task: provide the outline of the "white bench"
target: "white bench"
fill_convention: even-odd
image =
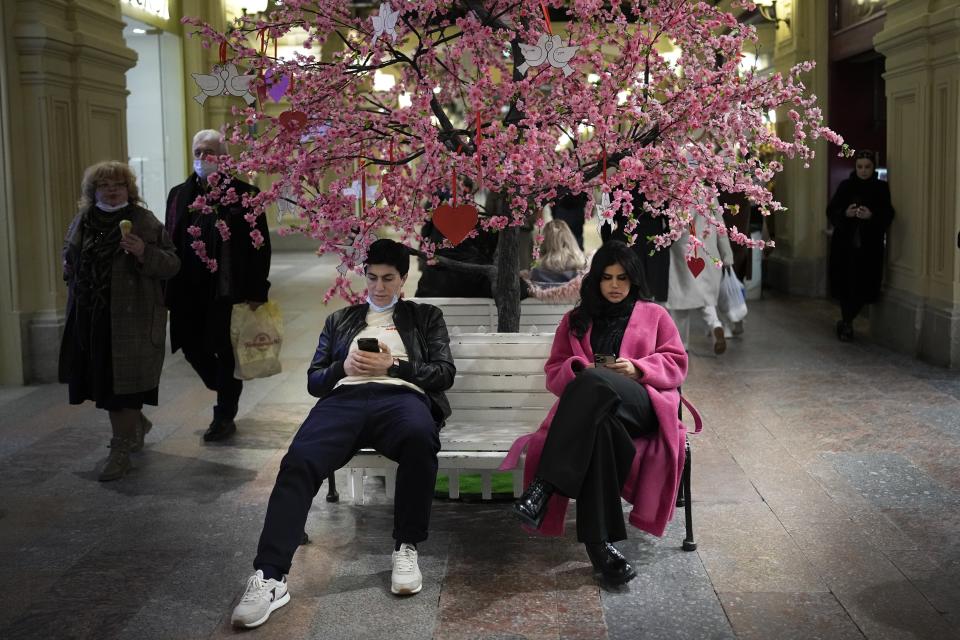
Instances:
[[[440,308],[443,312],[445,322],[452,336],[461,333],[484,333],[495,330],[497,326],[497,310],[493,300],[486,298],[411,298],[415,302],[431,304]],[[554,333],[563,315],[574,306],[569,303],[561,304],[547,303],[532,297],[521,301],[520,331],[530,333]]]
[[[553,334],[465,333],[451,337],[451,348],[457,369],[455,384],[446,392],[453,414],[440,433],[439,474],[449,476],[449,496],[456,499],[460,493],[459,480],[461,473],[480,473],[483,499],[492,498],[491,476],[516,438],[538,428],[555,398],[545,387],[544,364],[549,354],[553,339]],[[371,449],[362,449],[345,466],[355,504],[363,504],[363,477],[384,476],[388,499],[394,497],[396,464]],[[522,468],[513,471],[513,493],[517,498],[522,491]]]

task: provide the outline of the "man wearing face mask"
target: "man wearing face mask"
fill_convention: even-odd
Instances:
[[[327,317],[308,375],[307,386],[310,395],[320,398],[299,429],[282,461],[269,502],[254,564],[255,571],[232,615],[232,625],[250,629],[266,622],[271,613],[291,600],[286,581],[311,504],[324,479],[330,476],[359,449],[368,446],[398,463],[392,537],[395,542],[392,558],[391,593],[401,596],[414,595],[422,590],[422,576],[418,564],[417,544],[427,539],[440,445],[439,430],[451,411],[444,392],[452,386],[456,372],[442,311],[434,306],[398,299],[409,270],[409,252],[401,243],[382,238],[371,244],[365,262],[368,301],[337,310]]]
[[[256,219],[255,228],[265,240],[259,248],[255,248],[250,237],[252,230],[245,216],[250,210],[242,204],[244,196],[258,194],[257,188],[234,177],[221,175],[218,183],[225,192],[232,187],[237,197],[228,204],[216,204],[212,215],[190,209],[195,200],[212,188],[207,179],[218,171],[217,158],[227,154],[226,144],[219,131],[202,129],[193,138],[194,171],[185,182],[173,188],[168,195],[165,225],[176,247],[183,266],[178,275],[168,283],[166,290],[167,305],[170,310],[171,351],[182,348],[185,357],[208,388],[218,393],[213,412],[213,419],[203,437],[208,442],[223,440],[236,432],[235,418],[243,382],[234,377],[235,360],[230,339],[230,321],[233,304],[248,304],[253,310],[267,301],[271,252],[269,234],[264,215]],[[212,272],[191,246],[196,239],[204,241],[208,257],[216,260],[217,270]],[[222,220],[229,231],[229,238],[225,240],[217,226]]]

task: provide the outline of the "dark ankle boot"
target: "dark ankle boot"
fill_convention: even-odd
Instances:
[[[514,512],[521,521],[534,528],[539,528],[544,518],[549,499],[553,493],[553,487],[539,477],[535,477],[522,495],[513,506]]]
[[[207,430],[203,435],[204,442],[215,442],[223,440],[229,437],[235,433],[237,428],[232,415],[229,417],[215,406],[214,411],[214,417]]]
[[[603,583],[610,585],[622,585],[636,577],[636,572],[623,555],[609,542],[585,543],[586,550],[594,569],[594,576]]]

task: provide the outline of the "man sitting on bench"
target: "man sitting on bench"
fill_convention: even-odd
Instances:
[[[232,615],[233,626],[252,628],[265,623],[271,612],[290,601],[286,578],[301,537],[310,506],[324,479],[348,461],[359,448],[371,447],[397,463],[391,590],[395,594],[415,594],[422,589],[422,576],[418,566],[416,544],[427,538],[440,447],[439,430],[450,411],[444,392],[452,386],[456,373],[442,312],[433,306],[398,299],[409,269],[409,253],[402,244],[383,238],[370,245],[365,264],[368,291],[367,302],[336,311],[327,318],[308,375],[308,393],[320,398],[301,426],[280,464],[280,469],[268,506],[254,564],[255,571]]]

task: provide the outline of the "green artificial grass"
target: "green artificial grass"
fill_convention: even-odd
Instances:
[[[513,498],[513,484],[512,473],[508,472],[492,473],[491,482],[493,498]],[[459,479],[460,493],[461,499],[479,499],[482,494],[481,476],[477,474],[461,474]],[[445,474],[437,477],[435,488],[435,498],[449,498],[449,479]]]

